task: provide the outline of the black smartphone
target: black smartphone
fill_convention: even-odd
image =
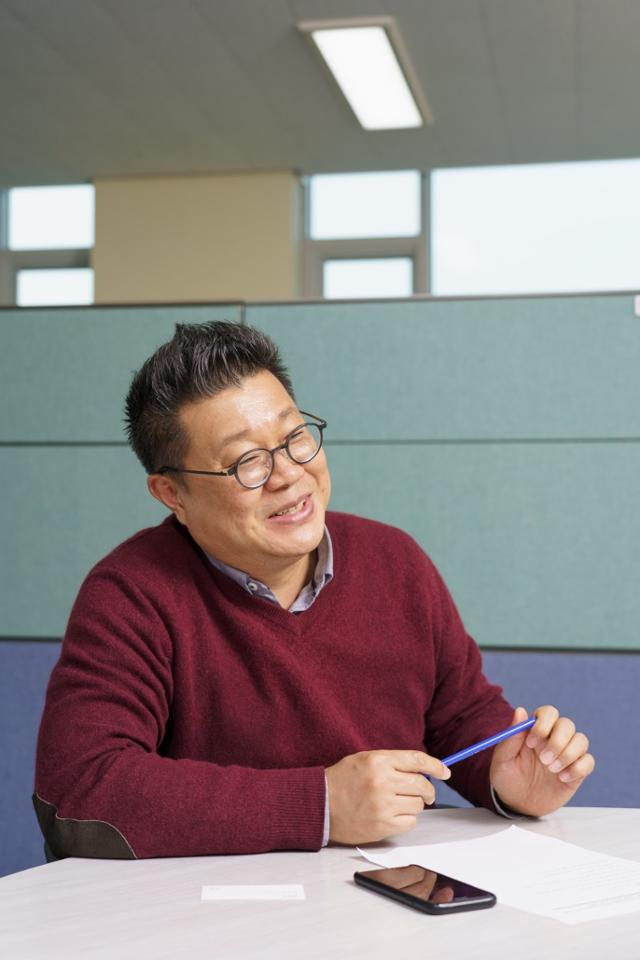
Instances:
[[[488,908],[496,905],[496,896],[492,893],[443,874],[415,865],[401,867],[378,869],[354,874],[355,883],[426,913],[442,915],[462,911]]]

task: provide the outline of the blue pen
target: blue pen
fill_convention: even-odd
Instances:
[[[536,716],[513,726],[459,751],[445,758],[443,758],[441,762],[448,767],[496,744],[516,734],[529,729],[536,723]]]

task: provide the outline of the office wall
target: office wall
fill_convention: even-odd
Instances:
[[[298,296],[301,205],[300,179],[290,172],[178,176],[157,176],[96,180],[96,238],[91,262],[95,270],[95,299],[97,303],[152,303],[208,301],[240,299],[289,299]]]
[[[154,348],[170,336],[176,322],[223,318],[252,322],[274,336],[292,370],[301,407],[328,418],[327,446],[334,482],[333,506],[398,524],[414,534],[442,570],[469,629],[484,648],[487,675],[504,685],[509,698],[530,708],[553,701],[591,734],[600,763],[577,803],[637,806],[640,799],[640,730],[631,713],[640,680],[640,514],[637,508],[640,437],[640,325],[630,296],[340,303],[221,304],[194,306],[0,310],[0,468],[3,486],[0,586],[0,783],[0,875],[41,861],[41,843],[30,805],[34,743],[47,678],[78,586],[92,564],[134,530],[162,519],[162,509],[147,493],[142,470],[126,446],[122,430],[122,400],[132,372]]]

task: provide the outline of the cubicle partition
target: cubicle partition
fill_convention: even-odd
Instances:
[[[640,325],[631,295],[383,301],[0,310],[0,458],[3,480],[3,543],[0,585],[0,707],[3,736],[0,775],[8,788],[0,799],[0,874],[40,861],[40,842],[30,806],[34,739],[47,680],[76,590],[90,566],[131,532],[162,520],[163,510],[146,492],[144,473],[124,442],[122,402],[132,373],[158,344],[169,338],[176,323],[225,318],[254,324],[274,337],[291,369],[300,406],[327,419],[326,443],[335,488],[331,506],[399,525],[413,534],[442,570],[470,632],[483,648],[486,673],[504,685],[508,696],[530,708],[553,701],[591,734],[599,768],[575,800],[580,803],[632,806],[640,801],[640,778],[635,761],[640,743],[633,702],[640,683],[640,513],[636,507],[640,462]]]

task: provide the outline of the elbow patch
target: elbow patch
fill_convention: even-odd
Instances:
[[[52,854],[57,858],[73,857],[115,859],[136,859],[135,853],[125,838],[116,827],[106,821],[96,820],[83,820],[59,817],[55,806],[34,793],[33,803],[42,834]]]

